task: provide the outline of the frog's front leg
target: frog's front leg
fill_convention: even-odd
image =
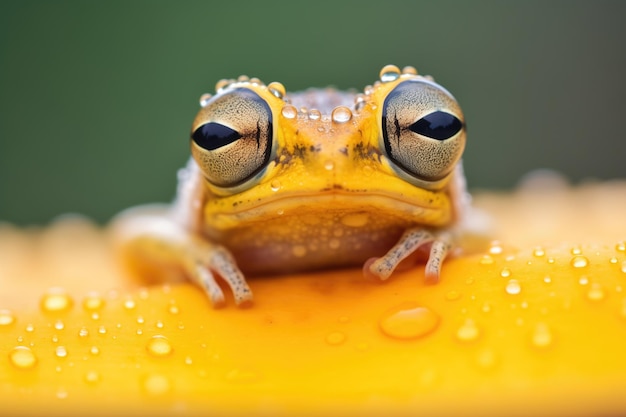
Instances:
[[[113,224],[114,237],[122,258],[141,269],[145,267],[161,276],[165,276],[171,271],[182,271],[184,275],[200,286],[205,291],[215,308],[224,305],[224,294],[216,280],[216,276],[221,277],[229,286],[232,291],[237,305],[244,305],[252,302],[252,293],[234,259],[228,250],[185,228],[176,222],[169,212],[156,213],[152,210],[139,207],[121,215]]]
[[[435,283],[438,282],[442,263],[451,248],[451,242],[452,238],[450,233],[446,232],[435,233],[427,229],[419,228],[412,228],[405,231],[401,238],[385,255],[379,258],[371,258],[366,261],[363,267],[363,272],[366,277],[374,277],[381,280],[387,280],[400,262],[424,245],[431,244],[429,256],[425,269],[425,276],[427,281]]]

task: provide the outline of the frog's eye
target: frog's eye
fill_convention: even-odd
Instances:
[[[465,144],[465,131],[462,112],[458,104],[448,92],[436,84],[426,81],[411,81],[400,82],[387,96],[382,109],[382,137],[386,154],[396,166],[411,176],[422,180],[431,181],[439,180],[450,173],[460,158]]]
[[[192,154],[207,179],[215,185],[223,187],[235,186],[251,178],[266,166],[269,160],[272,148],[272,114],[269,105],[258,95],[249,89],[239,88],[216,97],[201,109],[194,122],[191,137]]]

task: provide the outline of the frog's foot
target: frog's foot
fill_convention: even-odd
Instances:
[[[451,236],[447,233],[443,233],[436,235],[428,230],[415,228],[407,230],[396,244],[383,256],[379,258],[371,258],[366,261],[363,267],[363,273],[366,278],[375,278],[383,281],[388,279],[399,263],[424,245],[431,244],[429,256],[425,269],[425,274],[427,282],[434,283],[438,282],[440,273],[441,265],[451,247]]]
[[[243,307],[250,305],[252,302],[252,293],[246,281],[244,276],[237,266],[233,257],[224,247],[211,245],[210,250],[206,251],[198,256],[192,256],[186,267],[192,280],[204,289],[214,307],[218,308],[224,305],[225,301],[223,292],[217,282],[214,273],[216,273],[228,284],[232,292],[237,305]]]

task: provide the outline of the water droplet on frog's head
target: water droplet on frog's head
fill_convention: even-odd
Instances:
[[[279,82],[272,82],[267,86],[269,91],[276,97],[281,99],[285,96],[286,92],[286,90],[283,84]]]
[[[260,79],[256,77],[253,77],[248,80],[248,82],[251,84],[255,86],[259,86],[263,85],[263,83]]]
[[[570,249],[571,254],[574,255],[581,255],[582,253],[582,249],[579,247],[574,247]]]
[[[238,82],[247,82],[251,79],[246,75],[240,75],[237,79]]]
[[[297,108],[292,105],[286,105],[282,107],[281,115],[287,119],[295,119],[297,116]]]
[[[468,342],[476,340],[479,336],[480,332],[474,320],[468,318],[457,330],[456,334],[456,338],[460,341],[464,342]]]
[[[552,343],[553,339],[552,333],[549,327],[544,323],[538,323],[535,327],[531,336],[531,341],[532,345],[538,348],[545,348],[549,347]]]
[[[14,323],[16,319],[15,318],[15,317],[11,311],[7,309],[0,309],[0,327],[7,326],[8,326]]]
[[[346,339],[346,337],[344,333],[340,332],[332,332],[327,335],[325,339],[328,344],[331,345],[338,345],[343,344],[343,343]]]
[[[9,356],[9,360],[11,364],[15,367],[19,369],[30,369],[34,367],[37,362],[37,358],[30,348],[23,346],[17,346],[10,351]]]
[[[272,180],[270,184],[271,191],[276,192],[280,190],[281,188],[281,182],[278,180]]]
[[[160,357],[168,356],[172,353],[173,349],[168,339],[160,335],[156,335],[150,338],[146,346],[146,350],[151,356]]]
[[[227,87],[235,81],[231,79],[221,79],[216,83],[215,88],[216,92],[219,92]]]
[[[588,292],[587,293],[587,298],[591,301],[600,301],[604,299],[606,294],[602,286],[598,283],[593,283],[590,287]]]
[[[360,112],[365,106],[367,103],[367,98],[365,94],[358,94],[355,96],[354,103],[354,108],[356,112]]]
[[[319,120],[321,117],[321,113],[319,110],[315,109],[311,109],[308,114],[308,118],[311,120]]]
[[[330,160],[326,160],[324,163],[324,168],[329,171],[333,170],[335,166],[334,161]]]
[[[345,123],[351,120],[352,118],[352,113],[350,109],[348,107],[344,106],[338,106],[332,110],[331,117],[332,121],[336,123]]]
[[[202,94],[199,99],[199,103],[201,107],[205,107],[209,102],[212,97],[212,95],[208,93],[204,93],[206,94]]]
[[[394,81],[399,78],[399,77],[401,73],[400,69],[396,66],[394,65],[387,65],[381,69],[379,76],[381,82],[389,82]]]
[[[402,70],[402,74],[413,75],[417,75],[418,73],[417,69],[413,66],[404,66]]]
[[[520,293],[521,291],[521,287],[520,283],[516,280],[514,279],[510,279],[512,280],[509,280],[505,288],[505,290],[508,294],[515,295]]]
[[[588,258],[585,258],[587,257],[581,255],[577,255],[572,258],[570,262],[570,265],[575,268],[583,268],[587,267],[589,263]]]
[[[391,309],[384,313],[379,320],[379,326],[383,333],[391,337],[399,339],[413,339],[422,337],[432,332],[438,327],[440,319],[438,315],[430,309],[416,304],[407,302]]]
[[[48,292],[44,294],[40,301],[40,305],[41,309],[45,312],[59,312],[68,310],[72,307],[73,303],[73,299],[66,293],[64,289],[60,288],[50,288]]]

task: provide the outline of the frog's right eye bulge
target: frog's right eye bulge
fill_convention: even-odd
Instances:
[[[436,84],[425,81],[404,81],[396,86],[386,97],[382,111],[382,140],[386,154],[396,167],[411,177],[427,181],[435,181],[443,178],[451,172],[460,158],[464,148],[466,138],[462,112],[458,104],[446,90]]]
[[[238,185],[250,179],[267,166],[272,149],[273,134],[272,115],[269,105],[258,95],[249,89],[239,88],[217,96],[201,109],[194,123],[191,136],[193,156],[208,180],[216,186],[229,187]]]

